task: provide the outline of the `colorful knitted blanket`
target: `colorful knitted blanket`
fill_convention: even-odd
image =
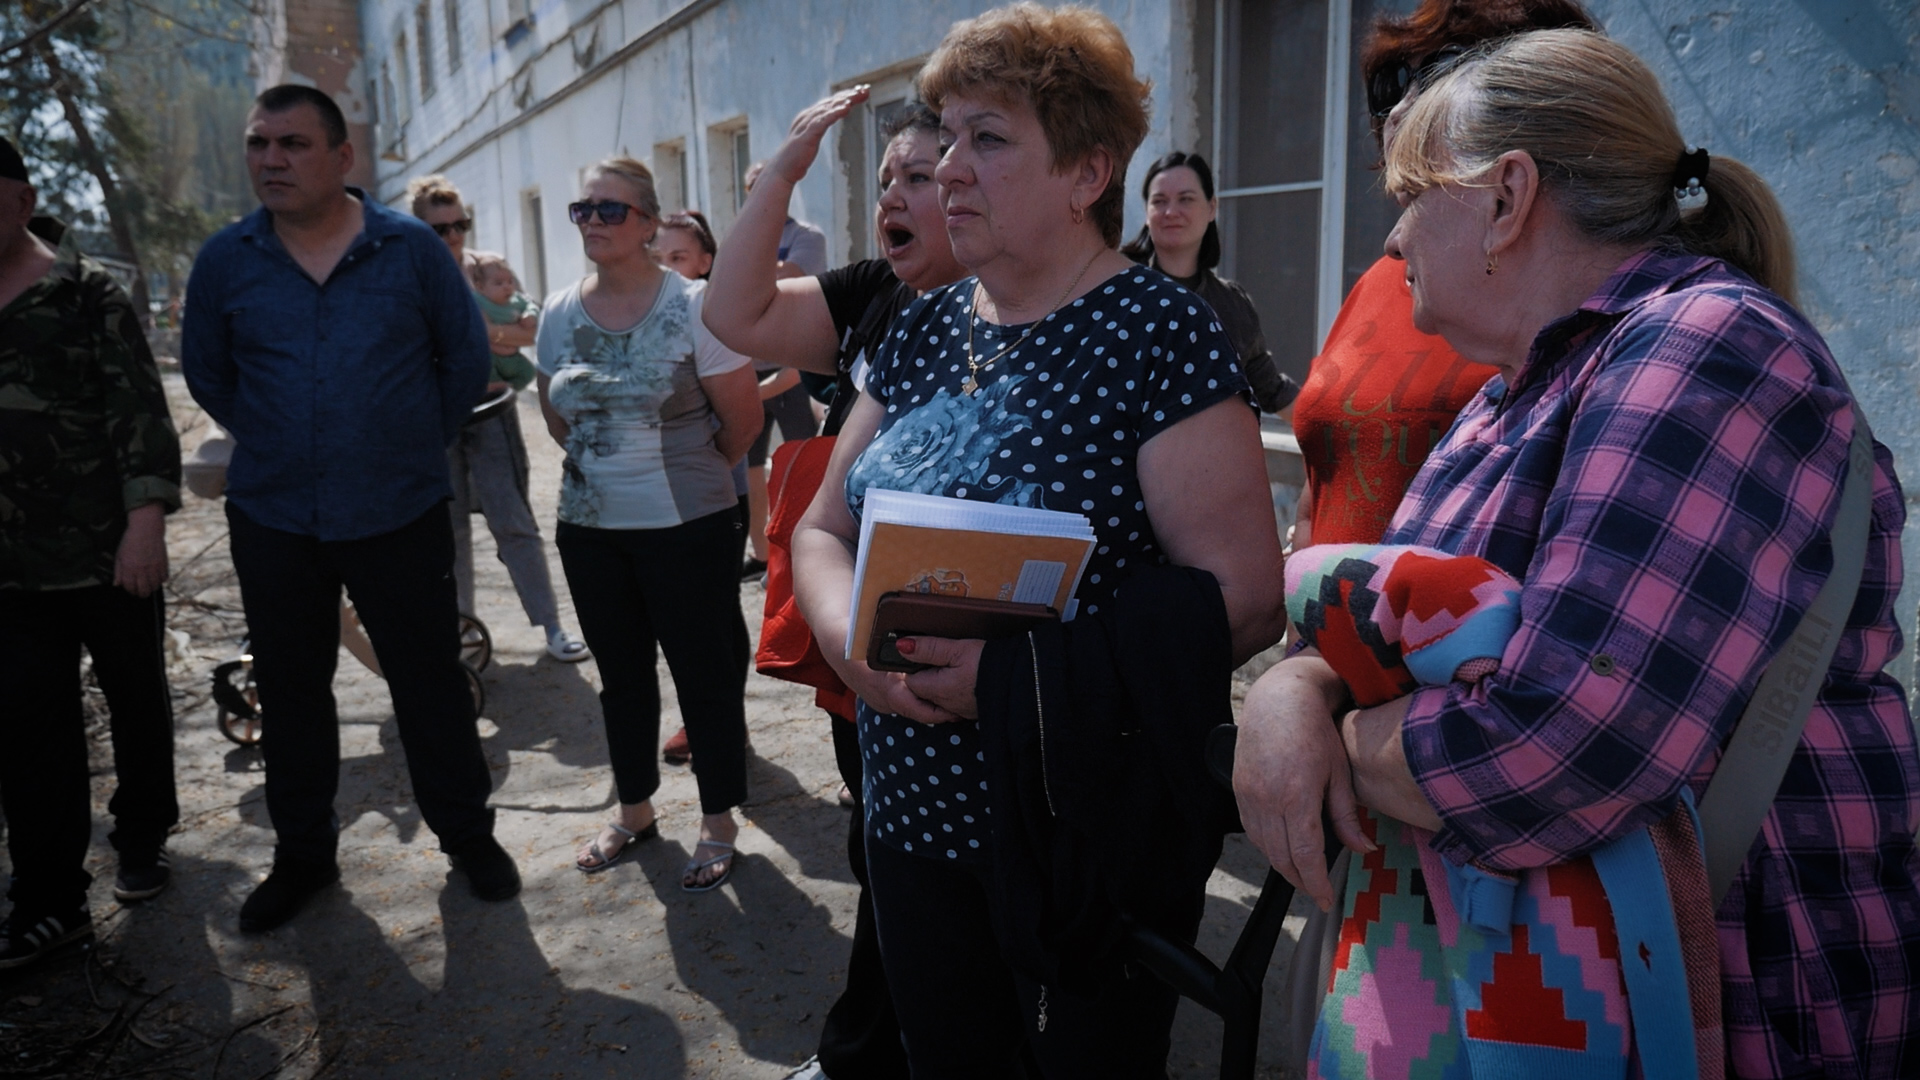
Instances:
[[[1295,552],[1285,562],[1288,615],[1306,642],[1316,647],[1348,684],[1360,707],[1378,705],[1410,693],[1419,686],[1478,680],[1497,669],[1501,654],[1518,627],[1520,583],[1488,561],[1409,545],[1314,545]]]
[[[1692,803],[1683,792],[1683,804],[1663,821],[1571,862],[1512,875],[1448,862],[1432,851],[1430,833],[1368,811],[1362,821],[1377,850],[1351,859],[1339,943],[1309,1055],[1309,1077],[1378,1080],[1552,1077],[1556,1080],[1625,1080],[1635,1063],[1643,1077],[1681,1080],[1722,1075],[1717,943]],[[1520,582],[1483,559],[1410,546],[1321,545],[1294,552],[1286,565],[1288,616],[1346,682],[1360,706],[1379,705],[1423,686],[1475,681],[1493,673],[1519,622]]]

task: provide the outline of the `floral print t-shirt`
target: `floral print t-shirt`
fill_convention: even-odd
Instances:
[[[864,389],[885,408],[877,435],[848,471],[846,492],[850,510],[858,519],[869,487],[1083,513],[1094,523],[1098,542],[1076,593],[1079,618],[1097,617],[1134,566],[1163,564],[1135,471],[1140,446],[1165,429],[1229,397],[1252,401],[1231,345],[1206,304],[1156,270],[1134,267],[1115,275],[1038,324],[1025,341],[1015,345],[1026,325],[996,326],[973,318],[974,278],[931,292],[901,315],[887,344],[878,350]],[[859,721],[867,818],[874,837],[908,852],[964,861],[989,859],[989,833],[978,725],[970,720],[930,726],[875,712],[861,702]],[[983,360],[1014,344],[1012,350],[981,369],[977,393],[966,394],[969,322],[975,354]]]
[[[535,340],[541,371],[550,378],[549,401],[569,426],[558,520],[581,526],[615,529],[655,529],[678,525],[738,505],[729,466],[713,443],[718,422],[699,380],[743,367],[750,361],[720,344],[704,326],[700,313],[705,284],[666,272],[653,308],[635,326],[615,331],[597,324],[581,304],[579,283],[550,297]]]

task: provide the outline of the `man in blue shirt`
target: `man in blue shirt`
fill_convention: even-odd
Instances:
[[[519,871],[492,836],[491,786],[460,661],[445,448],[482,394],[491,363],[485,328],[461,272],[430,228],[343,184],[355,158],[340,109],[313,88],[285,85],[263,91],[247,119],[246,162],[261,208],[210,239],[195,260],[183,328],[182,369],[195,399],[237,440],[227,480],[227,511],[262,705],[267,807],[278,836],[273,871],[240,908],[242,931],[265,931],[292,919],[311,895],[337,880],[338,729],[331,684],[337,659],[340,589],[349,590],[391,687],[399,732],[422,815],[479,898],[501,901],[519,892]]]

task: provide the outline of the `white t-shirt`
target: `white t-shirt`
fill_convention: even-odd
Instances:
[[[734,507],[737,503],[729,467],[712,442],[719,423],[698,380],[738,369],[751,361],[720,344],[702,323],[700,311],[706,285],[667,272],[652,310],[637,325],[616,331],[597,324],[582,306],[578,283],[548,298],[535,342],[540,370],[550,378],[549,400],[570,427],[558,515],[561,521],[583,526],[614,529],[663,529]]]

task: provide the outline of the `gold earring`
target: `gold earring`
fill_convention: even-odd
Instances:
[[[1495,275],[1497,266],[1497,255],[1493,253],[1489,252],[1485,272],[1489,276]]]
[[[1077,225],[1083,223],[1085,219],[1085,210],[1076,203],[1070,204],[1071,208],[1071,215],[1073,223]]]

